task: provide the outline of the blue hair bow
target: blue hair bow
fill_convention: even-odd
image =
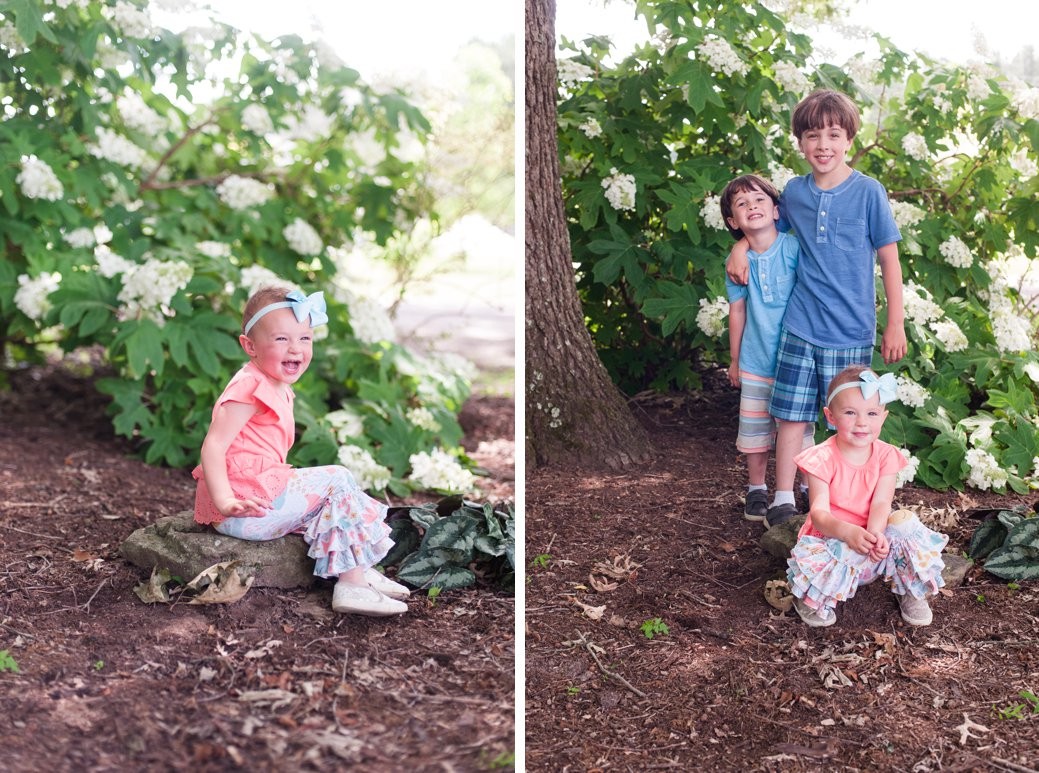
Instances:
[[[897,399],[897,382],[895,376],[891,373],[886,373],[878,377],[874,372],[867,370],[860,373],[860,386],[864,399],[869,399],[875,394],[879,394],[880,403],[885,404]]]
[[[246,336],[259,319],[271,311],[282,308],[291,308],[298,322],[302,322],[309,317],[309,323],[311,328],[328,323],[327,308],[323,295],[323,291],[318,291],[308,296],[299,291],[294,290],[286,294],[286,300],[269,304],[256,312],[246,325],[243,332]]]

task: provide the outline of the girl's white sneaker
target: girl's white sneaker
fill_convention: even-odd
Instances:
[[[340,581],[334,586],[332,605],[333,610],[340,613],[355,614],[370,616],[391,616],[404,613],[408,610],[407,605],[401,601],[390,598],[379,591],[367,585],[363,586],[353,585]]]
[[[401,584],[391,580],[373,567],[370,567],[364,570],[364,578],[371,587],[387,596],[394,599],[405,600],[410,597],[411,592],[409,588]]]

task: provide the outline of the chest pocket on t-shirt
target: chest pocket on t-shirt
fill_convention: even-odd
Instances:
[[[772,292],[767,294],[763,294],[763,300],[765,305],[771,307],[785,307],[792,292],[796,275],[792,272],[787,274],[777,275],[772,277]]]
[[[852,251],[863,249],[865,243],[866,229],[865,221],[860,219],[846,219],[838,218],[834,244],[839,250]]]

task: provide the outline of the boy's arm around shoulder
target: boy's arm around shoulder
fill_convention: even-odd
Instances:
[[[740,285],[747,285],[749,281],[749,259],[748,255],[749,247],[749,242],[745,236],[739,239],[731,250],[725,264],[727,277],[733,282]]]
[[[877,261],[881,269],[886,302],[887,320],[882,337],[881,346],[881,354],[886,364],[891,364],[903,358],[907,352],[907,341],[904,322],[903,278],[899,259],[897,242],[892,242],[877,249]]]

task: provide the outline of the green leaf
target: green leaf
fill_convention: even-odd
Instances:
[[[403,561],[397,571],[397,579],[415,588],[425,588],[436,585],[445,590],[466,587],[475,584],[476,574],[468,568],[450,564],[443,556],[425,553],[415,553]]]
[[[979,561],[984,559],[1004,543],[1007,535],[1007,527],[997,519],[988,519],[979,524],[972,536],[968,550],[968,554],[972,559]]]
[[[985,570],[1001,578],[1009,580],[1039,580],[1039,549],[1018,545],[1001,547],[993,552],[984,564]]]

